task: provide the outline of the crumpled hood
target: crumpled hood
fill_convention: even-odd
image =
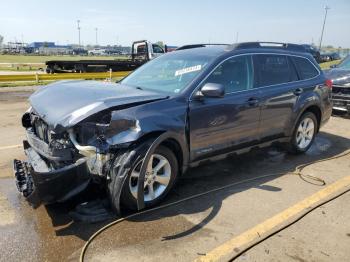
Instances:
[[[108,83],[97,81],[61,81],[53,84],[42,87],[30,96],[29,100],[34,112],[40,116],[52,129],[65,129],[70,127],[90,116],[96,113],[109,108],[124,105],[168,98],[167,96],[150,91],[137,89],[129,86],[113,83]]]
[[[327,78],[332,80],[334,85],[339,85],[347,87],[347,86],[350,87],[350,70],[348,70],[337,68],[333,68],[335,69],[324,70],[325,75]]]

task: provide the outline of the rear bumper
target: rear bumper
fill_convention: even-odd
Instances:
[[[86,159],[82,158],[75,162],[74,164],[68,165],[62,168],[53,170],[48,167],[46,163],[36,151],[29,145],[27,141],[24,141],[24,150],[27,157],[27,161],[14,160],[14,171],[16,178],[16,183],[19,190],[22,194],[30,200],[31,195],[35,195],[39,198],[40,202],[47,204],[51,203],[64,201],[77,194],[86,188],[90,181],[91,175],[86,164]]]

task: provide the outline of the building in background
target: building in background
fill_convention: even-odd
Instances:
[[[45,55],[65,55],[72,54],[73,49],[72,46],[68,45],[57,45],[53,42],[35,42],[31,43],[26,46],[28,54],[29,53],[33,53]]]

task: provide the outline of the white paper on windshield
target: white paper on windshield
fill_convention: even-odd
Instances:
[[[189,67],[179,70],[175,71],[175,76],[177,76],[192,72],[199,71],[201,70],[202,66],[203,65],[197,65],[195,66]]]

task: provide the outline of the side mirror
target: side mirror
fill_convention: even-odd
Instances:
[[[201,88],[200,92],[202,96],[207,97],[216,98],[220,98],[224,97],[225,93],[225,87],[221,84],[211,83],[207,83]]]

